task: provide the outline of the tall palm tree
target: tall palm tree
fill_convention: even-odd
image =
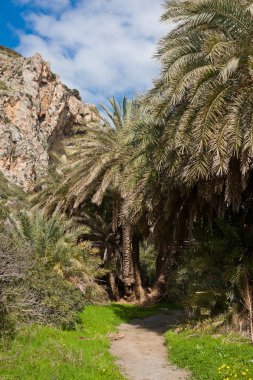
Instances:
[[[164,131],[166,127],[166,123],[161,120],[156,120],[146,113],[142,112],[141,120],[133,126],[129,136],[128,142],[131,147],[132,152],[131,159],[131,164],[126,167],[121,185],[124,190],[128,192],[129,196],[123,206],[123,214],[132,221],[133,224],[138,225],[140,231],[143,237],[154,244],[157,257],[156,260],[156,280],[152,290],[149,296],[150,300],[160,298],[165,291],[166,279],[169,275],[169,271],[174,258],[175,254],[182,244],[189,223],[190,215],[190,208],[194,208],[191,191],[188,191],[182,184],[179,186],[175,175],[175,171],[178,167],[178,157],[171,144],[173,140],[171,137],[165,144],[163,137]],[[165,172],[163,162],[163,158],[166,151],[171,155]],[[168,171],[168,165],[170,165],[170,171]]]
[[[164,144],[173,135],[174,149],[180,156],[181,164],[178,168],[179,179],[192,186],[208,179],[214,193],[222,193],[228,203],[238,209],[242,192],[245,188],[251,172],[253,159],[253,95],[252,91],[253,79],[253,9],[251,0],[171,0],[165,2],[165,11],[163,21],[176,22],[175,29],[161,40],[157,54],[158,59],[162,65],[162,71],[146,98],[146,105],[156,117],[166,118],[167,124],[163,138]],[[163,158],[163,164],[169,161],[166,153]]]
[[[105,116],[102,123],[90,125],[89,127],[78,127],[77,133],[70,139],[66,145],[66,149],[67,163],[61,167],[64,174],[61,186],[57,189],[52,198],[57,210],[63,209],[70,204],[74,214],[78,214],[86,200],[90,199],[90,201],[100,207],[107,194],[112,200],[113,219],[112,228],[113,232],[121,231],[122,241],[122,264],[123,278],[126,296],[132,296],[134,287],[137,295],[142,293],[140,281],[136,281],[136,275],[139,279],[138,267],[135,263],[133,248],[134,228],[129,220],[123,216],[122,210],[124,204],[129,196],[129,194],[121,189],[120,185],[125,168],[129,161],[130,153],[128,143],[127,145],[129,127],[135,122],[138,117],[138,109],[133,102],[127,101],[125,97],[119,105],[114,98],[110,100],[112,111],[103,106]],[[58,195],[60,201],[56,202]],[[138,290],[135,288],[138,282]],[[61,197],[64,192],[64,198]]]

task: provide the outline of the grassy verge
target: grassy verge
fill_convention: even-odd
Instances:
[[[170,330],[166,334],[166,339],[168,347],[170,360],[181,368],[186,368],[190,370],[192,374],[192,379],[201,380],[230,380],[234,379],[241,380],[253,380],[253,346],[243,339],[235,335],[213,335],[197,333],[191,329],[178,333]]]
[[[0,380],[7,380],[99,380],[112,380],[123,379],[113,361],[113,357],[109,353],[109,342],[107,334],[116,330],[117,326],[121,323],[126,322],[134,318],[140,318],[154,314],[160,310],[164,305],[149,307],[151,308],[141,308],[133,306],[113,304],[109,306],[88,306],[80,316],[80,324],[77,330],[73,331],[63,331],[55,328],[35,325],[29,328],[26,327],[20,335],[14,341],[9,349],[5,349],[0,350]]]

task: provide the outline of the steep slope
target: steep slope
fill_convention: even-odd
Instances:
[[[49,154],[51,150],[57,150],[63,137],[69,134],[73,125],[85,124],[100,119],[95,106],[83,103],[77,90],[70,90],[61,82],[59,76],[53,74],[48,63],[38,54],[28,59],[23,57],[11,50],[0,46],[0,172],[13,183],[21,186],[26,190],[32,190],[36,181],[43,177],[47,171],[49,163]]]

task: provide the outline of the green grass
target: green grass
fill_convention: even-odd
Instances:
[[[236,335],[212,335],[201,333],[196,333],[196,330],[189,330],[178,333],[171,331],[166,332],[166,339],[169,352],[169,357],[171,361],[181,368],[186,368],[190,370],[192,374],[192,379],[201,380],[217,380],[224,379],[229,380],[236,379],[253,380],[253,346],[243,339]]]
[[[55,328],[35,325],[29,328],[26,327],[20,335],[12,343],[8,351],[3,349],[0,352],[0,380],[8,380],[82,380],[112,380],[123,379],[114,363],[113,357],[109,354],[109,347],[110,343],[107,334],[116,330],[119,324],[130,320],[134,318],[140,318],[154,314],[160,310],[164,305],[159,305],[147,308],[141,308],[133,306],[113,304],[109,306],[87,306],[84,311],[80,316],[81,323],[75,331],[63,331]]]
[[[109,353],[110,343],[107,334],[117,330],[117,326],[134,318],[140,318],[155,314],[169,305],[158,305],[146,308],[141,308],[134,306],[113,304],[109,306],[87,306],[80,316],[80,323],[76,331],[63,331],[57,328],[35,325],[25,328],[22,332],[11,344],[10,348],[0,350],[0,380],[112,380],[124,379],[115,365],[113,357]],[[199,380],[220,380],[227,379],[248,380],[253,378],[253,345],[235,335],[220,336],[201,333],[189,329],[178,333],[171,330],[166,333],[166,339],[169,351],[169,359],[179,367],[189,369],[192,374],[192,379]]]

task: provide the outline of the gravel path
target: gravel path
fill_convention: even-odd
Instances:
[[[121,369],[123,375],[130,380],[186,380],[188,374],[183,370],[178,369],[169,363],[163,335],[169,327],[182,318],[182,313],[178,311],[169,311],[161,314],[143,319],[134,320],[127,324],[122,324],[119,329],[119,335],[124,337],[112,342],[111,353],[117,358],[116,362]]]

